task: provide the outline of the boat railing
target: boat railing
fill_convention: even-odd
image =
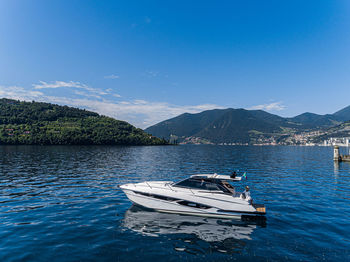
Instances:
[[[169,185],[171,184],[167,183],[166,184],[172,191],[176,191]]]
[[[152,187],[147,183],[149,182],[145,181],[146,184],[152,189]]]

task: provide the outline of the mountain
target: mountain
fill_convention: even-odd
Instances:
[[[333,116],[337,117],[338,120],[345,121],[350,121],[350,106],[349,106],[347,107],[346,107],[334,113]]]
[[[320,115],[308,112],[304,113],[292,118],[288,118],[293,122],[302,124],[305,128],[319,128],[330,127],[338,125],[346,121],[350,121],[350,106],[347,107],[342,109],[338,111],[333,114],[330,114]]]
[[[124,121],[120,121],[106,116],[101,116],[96,113],[71,107],[38,102],[24,102],[8,99],[0,99],[0,144],[96,144],[100,145],[104,144],[121,145],[151,145],[166,144],[166,141],[152,136]]]
[[[220,117],[230,109],[220,110],[222,109],[213,109],[215,110],[205,111],[197,114],[193,114],[185,113],[178,116],[174,118],[164,121],[145,129],[145,131],[158,137],[163,138],[169,139],[172,134],[178,134],[181,136],[188,137],[192,135],[197,133],[207,126],[215,119]]]
[[[258,140],[263,135],[271,136],[273,134],[282,135],[287,130],[293,129],[297,130],[299,127],[298,123],[294,123],[287,119],[266,112],[261,110],[256,110],[234,109],[230,108],[228,109],[218,109],[205,111],[197,114],[191,114],[187,113],[179,116],[159,123],[146,129],[145,131],[159,137],[163,137],[168,139],[173,135],[180,137],[180,142],[189,137],[199,137],[213,143],[249,143]]]
[[[239,143],[249,143],[251,139],[255,134],[264,133],[274,133],[283,132],[279,125],[271,122],[266,119],[264,119],[249,111],[244,109],[228,109],[223,115],[213,121],[206,127],[200,131],[193,135],[195,136],[202,137],[211,141],[214,143],[228,143],[232,142]]]
[[[339,125],[345,121],[350,119],[350,106],[332,114],[320,115],[307,112],[292,118],[286,118],[271,114],[262,110],[228,109],[218,109],[205,111],[197,114],[192,114],[186,113],[176,117],[159,123],[144,130],[158,137],[163,137],[167,139],[175,137],[179,142],[192,143],[211,143],[258,144],[282,142],[288,140],[293,141],[296,139],[287,139],[297,134],[310,132],[319,130],[323,131],[335,126]]]
[[[294,117],[289,119],[293,122],[302,124],[304,128],[313,128],[328,127],[336,125],[341,123],[342,122],[339,117],[330,114],[322,115],[307,112]]]

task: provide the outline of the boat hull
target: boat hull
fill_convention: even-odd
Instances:
[[[143,195],[132,190],[128,190],[122,188],[122,189],[130,201],[137,205],[158,211],[158,212],[197,216],[219,218],[225,218],[229,219],[240,218],[243,216],[259,216],[261,215],[252,212],[232,210],[223,210],[219,208],[215,207],[208,207],[204,209],[188,206],[186,206],[179,204],[179,201],[169,201],[158,199],[144,195]]]

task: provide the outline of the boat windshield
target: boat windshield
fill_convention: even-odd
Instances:
[[[230,189],[228,188],[219,180],[206,179],[202,179],[188,178],[177,183],[173,186],[183,187],[188,188],[205,190],[216,191],[221,191],[227,193],[232,193]]]

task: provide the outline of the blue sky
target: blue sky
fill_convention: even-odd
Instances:
[[[263,109],[282,116],[293,116],[307,111],[321,114],[332,113],[350,104],[350,1],[325,0],[321,1],[173,1],[95,1],[33,0],[29,1],[0,0],[0,97],[51,102],[84,108],[127,121],[142,128],[185,112],[195,113],[208,109],[233,107],[231,108]]]

